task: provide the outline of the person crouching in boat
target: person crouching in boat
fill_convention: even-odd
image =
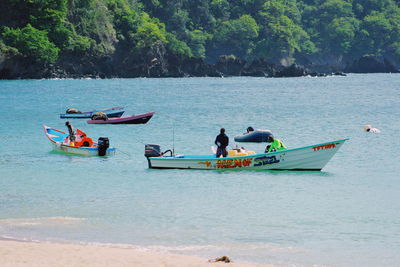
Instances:
[[[68,137],[70,142],[69,145],[74,146],[75,144],[75,140],[76,140],[73,128],[69,121],[68,121],[64,124],[67,126],[69,133],[69,137]]]
[[[268,140],[271,144],[266,147],[265,152],[266,153],[274,152],[279,150],[283,150],[287,148],[286,147],[279,139],[272,137],[274,136],[269,136]]]
[[[253,132],[254,130],[254,128],[250,126],[246,129],[247,133]]]
[[[215,143],[217,146],[217,151],[216,156],[218,159],[221,155],[224,157],[226,157],[228,153],[227,152],[226,147],[227,147],[229,143],[229,139],[227,135],[225,133],[225,129],[223,128],[220,129],[220,133],[216,138]]]

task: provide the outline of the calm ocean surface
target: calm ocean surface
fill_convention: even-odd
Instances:
[[[40,80],[0,81],[0,237],[24,240],[118,244],[157,251],[197,255],[209,258],[226,255],[235,260],[291,266],[400,266],[400,156],[400,75],[379,74],[375,75],[350,75],[346,77],[265,79],[257,78],[120,79],[102,80]],[[225,127],[233,145],[233,137],[245,131],[248,126],[270,130],[290,148],[345,138],[350,138],[321,172],[227,171],[165,170],[149,170],[144,155],[144,143],[158,143],[165,150],[174,147],[176,152],[184,154],[208,154],[220,127]],[[51,152],[51,146],[42,129],[43,124],[66,131],[65,120],[59,119],[59,114],[71,107],[87,110],[120,105],[126,107],[126,115],[157,111],[146,125],[88,125],[85,120],[71,120],[72,124],[92,137],[107,136],[113,146],[119,150],[115,156],[106,158],[73,156]],[[379,134],[365,133],[362,128],[364,124],[371,124],[383,131]],[[260,152],[264,145],[245,145]]]

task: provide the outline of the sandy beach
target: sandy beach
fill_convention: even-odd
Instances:
[[[76,267],[91,266],[150,266],[154,267],[159,266],[185,266],[189,267],[216,266],[225,266],[262,267],[272,267],[272,265],[261,265],[237,262],[234,261],[228,264],[220,262],[216,263],[211,263],[206,259],[193,256],[170,254],[164,254],[152,252],[142,251],[130,248],[124,248],[108,246],[71,244],[47,243],[25,242],[2,240],[0,242],[0,264],[2,267],[35,266],[72,266]]]

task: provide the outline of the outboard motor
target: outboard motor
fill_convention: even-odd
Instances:
[[[161,149],[160,145],[150,144],[146,144],[145,147],[145,156],[146,158],[151,157],[158,157],[162,155],[161,150]]]
[[[98,142],[98,155],[101,156],[105,156],[106,154],[106,152],[109,147],[109,139],[106,137],[99,137]]]

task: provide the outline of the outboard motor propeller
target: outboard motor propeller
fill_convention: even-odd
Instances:
[[[106,137],[99,137],[98,142],[98,155],[101,156],[105,156],[106,154],[106,152],[109,147],[109,139]]]

